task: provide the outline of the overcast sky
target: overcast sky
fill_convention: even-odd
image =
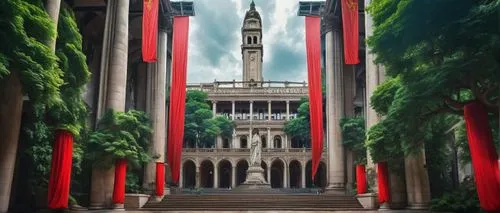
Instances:
[[[196,16],[190,18],[190,24],[188,58],[188,83],[211,82],[215,79],[220,80],[242,80],[241,33],[241,27],[245,13],[249,8],[251,0],[194,0]],[[263,41],[264,49],[263,72],[264,80],[279,80],[302,81],[307,80],[304,31],[304,17],[297,17],[298,0],[255,0],[256,8],[262,17],[263,25]]]

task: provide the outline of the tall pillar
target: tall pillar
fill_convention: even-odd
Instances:
[[[290,114],[290,107],[289,106],[290,102],[288,99],[286,102],[286,120],[289,120]]]
[[[306,188],[306,167],[304,163],[302,166],[301,164],[301,182],[302,188]]]
[[[271,183],[271,166],[272,165],[268,164],[267,173],[267,178],[268,176],[267,181],[270,185]]]
[[[328,158],[329,162],[328,177],[328,191],[345,192],[344,149],[342,143],[342,137],[340,127],[340,120],[343,116],[343,67],[342,36],[340,28],[340,18],[332,14],[328,14],[326,17],[326,33],[325,37],[326,59],[326,84],[327,124]]]
[[[283,188],[288,188],[288,167],[285,163],[284,165],[283,176]]]
[[[232,171],[231,180],[231,184],[232,188],[235,188],[236,186],[236,167],[234,166],[232,166]]]
[[[195,187],[198,188],[200,187],[201,179],[200,168],[197,164],[196,169],[196,176],[195,183]]]
[[[271,138],[271,129],[269,126],[267,129],[267,144],[268,148],[273,148],[273,140]]]
[[[168,39],[167,41],[168,33],[164,30],[160,30],[159,32],[157,52],[158,56],[158,61],[155,63],[149,63],[147,73],[147,84],[146,107],[147,112],[150,114],[152,126],[151,142],[150,143],[149,152],[152,156],[157,157],[155,162],[150,162],[145,165],[143,188],[147,191],[153,191],[155,187],[156,175],[156,162],[161,162],[165,162],[165,152],[166,130],[166,92],[167,58],[167,47]]]
[[[218,170],[215,166],[213,171],[214,175],[214,180],[213,187],[215,188],[219,188],[219,177]]]
[[[183,166],[181,166],[180,169],[179,185],[178,187],[181,188],[183,188],[183,181],[184,177],[183,176]]]
[[[217,109],[217,101],[212,101],[212,105],[213,117],[216,117]]]
[[[102,48],[101,70],[99,96],[97,111],[97,117],[101,118],[106,109],[112,109],[116,111],[124,111],[125,107],[126,85],[128,57],[128,40],[129,4],[129,0],[109,0],[107,4],[103,43]],[[89,209],[99,209],[111,206],[114,181],[114,167],[107,169],[93,169],[92,174],[90,198],[90,204]]]
[[[235,101],[232,101],[232,119],[234,122],[235,119],[235,115],[236,117],[235,112]]]
[[[249,105],[250,109],[249,108],[250,115],[250,121],[254,120],[253,119],[253,100],[250,101],[250,107]]]
[[[268,121],[271,121],[272,107],[272,101],[270,100],[268,100]]]
[[[430,188],[429,181],[428,172],[425,166],[425,152],[423,151],[417,154],[405,157],[406,186],[407,197],[408,201],[408,209],[428,209],[430,202]]]

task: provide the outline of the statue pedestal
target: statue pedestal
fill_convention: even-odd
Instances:
[[[239,186],[239,188],[246,189],[270,189],[271,187],[269,183],[265,180],[264,175],[264,169],[263,169],[259,166],[252,166],[248,168],[247,174],[246,181]]]

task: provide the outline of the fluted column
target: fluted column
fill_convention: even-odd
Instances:
[[[235,113],[235,101],[232,101],[232,120],[234,121],[236,116]]]
[[[232,171],[231,180],[231,184],[232,188],[235,188],[236,186],[236,167],[234,166],[232,166]]]
[[[250,101],[250,107],[249,105],[250,109],[249,108],[250,115],[250,121],[254,120],[253,119],[253,100]]]
[[[342,143],[342,137],[340,129],[340,120],[343,116],[343,80],[342,40],[340,28],[340,18],[332,14],[325,16],[327,25],[326,30],[325,40],[326,56],[326,104],[327,112],[326,116],[327,120],[327,127],[326,134],[327,134],[329,167],[328,172],[328,190],[341,192],[345,191],[344,150]]]
[[[116,111],[125,111],[126,84],[128,57],[128,44],[129,0],[109,0],[107,4],[103,43],[102,47],[101,72],[99,90],[99,97],[97,111],[97,117],[100,118],[104,113],[106,109],[112,109]],[[90,209],[98,209],[111,206],[114,181],[114,167],[107,169],[93,169],[92,176],[90,198]]]
[[[288,99],[286,102],[286,120],[289,120],[290,114],[290,105],[289,107],[290,102]]]
[[[147,85],[146,106],[146,110],[150,115],[152,123],[152,129],[151,140],[149,152],[151,155],[157,157],[155,162],[165,162],[165,152],[166,130],[166,90],[167,60],[167,51],[168,35],[165,30],[159,30],[158,45],[157,49],[158,59],[156,63],[149,63],[147,73]],[[144,174],[143,188],[147,191],[151,191],[155,188],[156,174],[156,163],[153,161],[146,164]]]

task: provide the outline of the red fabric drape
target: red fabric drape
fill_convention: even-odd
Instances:
[[[127,163],[126,159],[120,159],[116,161],[115,166],[115,176],[113,194],[112,200],[113,198],[113,203],[118,204],[123,204],[125,199],[125,193],[126,173]]]
[[[159,196],[163,196],[164,194],[165,173],[165,171],[164,162],[157,162],[156,165],[156,195]]]
[[[157,58],[157,48],[158,26],[158,10],[159,4],[158,0],[143,0],[143,8],[142,31],[142,54],[144,62],[156,62]]]
[[[312,145],[312,179],[314,180],[320,161],[323,148],[323,126],[322,103],[321,73],[321,57],[320,22],[320,17],[314,17],[308,16],[305,18],[306,36],[306,48],[307,56],[308,76],[309,92],[310,114],[311,141]]]
[[[366,173],[365,166],[361,164],[358,164],[356,167],[356,174],[357,192],[359,194],[363,194],[367,192],[367,186]]]
[[[487,211],[495,212],[494,211],[500,212],[500,171],[498,163],[498,155],[493,144],[492,134],[488,119],[488,115],[485,107],[481,103],[473,102],[466,105],[464,109],[464,115],[466,123],[467,132],[476,186],[481,208]]]
[[[185,111],[186,81],[187,58],[189,25],[189,16],[175,16],[173,23],[173,47],[172,78],[172,83],[170,97],[169,117],[168,124],[168,146],[167,150],[168,162],[171,165],[172,179],[173,183],[178,183],[180,174],[180,166],[182,147],[183,143]]]
[[[70,190],[71,171],[72,165],[72,158],[73,136],[70,132],[63,130],[57,130],[55,134],[55,141],[53,145],[50,176],[49,180],[48,191],[48,208],[53,209],[63,209],[68,208],[68,202]]]
[[[380,162],[378,163],[377,164],[377,170],[378,190],[378,196],[379,202],[380,204],[384,203],[389,202],[390,198],[389,183],[388,174],[389,176],[387,162]]]
[[[343,29],[344,47],[344,56],[346,64],[358,64],[359,62],[358,50],[359,46],[359,31],[358,4],[358,0],[341,0],[342,14]]]

